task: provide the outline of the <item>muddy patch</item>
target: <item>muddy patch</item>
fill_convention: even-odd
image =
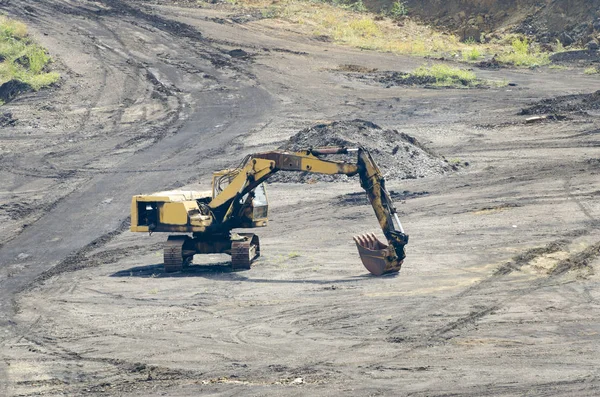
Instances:
[[[577,113],[587,115],[589,111],[600,111],[600,90],[590,94],[584,94],[560,96],[555,98],[545,99],[527,108],[522,109],[518,115],[540,115],[547,114],[570,113]]]
[[[293,136],[283,145],[279,149],[294,151],[304,150],[310,148],[340,146],[349,148],[362,146],[370,152],[383,173],[386,180],[413,179],[437,175],[442,175],[457,168],[452,165],[409,135],[396,130],[384,129],[373,123],[359,119],[351,121],[339,121],[326,124],[320,124],[303,130]],[[337,181],[345,181],[358,176],[348,177],[344,175],[326,175],[303,173],[282,172],[269,179],[273,182],[308,183],[320,181],[332,182]],[[356,154],[327,156],[326,159],[356,163]]]

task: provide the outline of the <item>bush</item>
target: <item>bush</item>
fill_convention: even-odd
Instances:
[[[515,38],[512,42],[511,44],[513,49],[515,53],[520,54],[527,54],[529,51],[529,44],[527,38],[519,39],[521,38]]]
[[[404,1],[400,1],[396,0],[393,4],[389,12],[389,16],[393,18],[399,18],[407,15],[408,13],[408,9],[405,2]]]
[[[472,48],[470,49],[462,52],[463,60],[468,61],[474,61],[478,60],[481,56],[482,55],[478,48]]]
[[[511,51],[507,53],[502,54],[497,58],[499,62],[517,66],[536,67],[545,65],[550,63],[549,54],[540,51],[538,47],[530,46],[529,41],[525,38],[514,38],[511,44]]]

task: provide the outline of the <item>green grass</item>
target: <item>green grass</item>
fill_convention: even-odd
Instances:
[[[600,69],[599,69],[595,67],[589,67],[584,70],[584,74],[589,75],[599,74],[600,73]]]
[[[30,85],[34,91],[54,84],[59,81],[60,77],[58,73],[48,70],[49,65],[52,61],[46,50],[33,41],[28,34],[26,25],[21,22],[10,19],[4,16],[0,16],[0,65],[0,85],[11,80],[17,80]]]
[[[264,19],[277,19],[285,22],[292,31],[321,37],[326,36],[336,43],[362,49],[425,57],[433,57],[456,58],[468,63],[479,60],[487,54],[500,54],[495,57],[500,63],[522,67],[535,67],[550,64],[550,53],[542,51],[539,45],[530,43],[527,38],[514,34],[505,34],[487,39],[480,43],[472,39],[462,43],[457,35],[447,33],[413,19],[406,17],[409,12],[405,1],[395,0],[390,6],[383,8],[380,16],[367,11],[363,0],[224,0],[236,8],[260,10]],[[557,41],[557,51],[565,50]]]
[[[511,44],[512,50],[504,53],[498,56],[498,61],[507,64],[511,64],[515,66],[532,67],[536,67],[546,65],[550,63],[549,54],[545,52],[540,51],[538,47],[530,44],[527,38],[514,38]]]
[[[481,85],[481,83],[477,78],[474,72],[467,70],[456,68],[442,64],[436,64],[428,67],[422,66],[415,70],[411,75],[416,77],[425,78],[431,78],[435,79],[435,86],[452,87],[460,86],[471,87]]]
[[[392,6],[389,12],[389,16],[393,18],[400,18],[406,16],[408,13],[408,8],[405,3],[404,1],[395,1]]]
[[[473,47],[462,52],[462,56],[464,61],[475,61],[479,59],[482,55],[481,51],[477,48]]]

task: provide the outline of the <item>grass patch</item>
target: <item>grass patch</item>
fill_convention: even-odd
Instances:
[[[598,68],[594,67],[589,67],[584,70],[584,74],[589,75],[599,74],[600,72],[600,70]]]
[[[318,36],[328,36],[336,43],[357,48],[411,55],[426,56],[443,56],[450,50],[459,53],[461,49],[468,48],[454,35],[439,32],[432,28],[418,23],[410,19],[403,19],[400,24],[398,20],[408,12],[403,2],[392,3],[391,10],[385,11],[386,17],[367,12],[362,1],[342,0],[284,0],[274,3],[268,0],[235,0],[236,7],[258,10],[267,19],[276,18],[291,24],[290,28],[300,33]]]
[[[47,54],[46,50],[34,42],[28,34],[27,26],[21,22],[10,19],[4,16],[0,16],[0,85],[10,81],[18,81],[30,86],[34,90],[38,90],[56,83],[60,78],[60,74],[48,70],[51,62],[51,57]]]
[[[498,61],[502,63],[516,65],[514,66],[537,67],[549,64],[550,62],[549,53],[542,52],[537,45],[530,44],[527,38],[514,38],[511,44],[512,49],[502,54],[497,57]]]
[[[500,63],[523,67],[534,67],[550,64],[549,53],[542,51],[538,45],[532,44],[524,37],[511,34],[485,43],[479,43],[474,40],[463,42],[454,34],[445,33],[406,17],[409,12],[405,2],[397,0],[378,15],[368,12],[362,0],[280,0],[276,2],[269,0],[225,0],[239,8],[257,10],[267,19],[277,19],[290,24],[289,29],[302,33],[320,37],[327,36],[337,43],[363,49],[417,56],[442,57],[467,62],[473,62],[481,59],[487,54],[499,54],[496,58]],[[557,44],[558,51],[565,49]]]
[[[473,47],[462,52],[462,54],[463,60],[468,62],[471,61],[477,61],[482,55],[481,51],[477,47]]]
[[[421,66],[412,73],[408,75],[408,78],[412,77],[424,80],[424,81],[431,80],[436,86],[447,87],[473,87],[482,85],[482,82],[478,80],[474,72],[467,70],[456,68],[443,64],[436,64],[431,66]]]

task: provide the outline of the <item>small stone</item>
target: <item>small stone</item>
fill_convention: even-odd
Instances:
[[[304,382],[303,378],[299,377],[297,378],[296,378],[290,383],[293,384],[303,384]]]

